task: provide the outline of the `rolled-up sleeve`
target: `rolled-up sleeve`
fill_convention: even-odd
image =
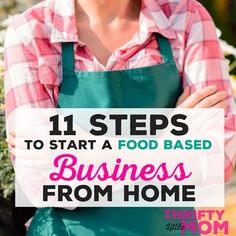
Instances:
[[[216,32],[216,28],[208,12],[199,4],[195,5],[192,11],[189,22],[189,27],[186,34],[185,60],[184,65],[183,78],[184,84],[190,86],[192,92],[209,85],[216,85],[219,90],[225,90],[228,94],[227,100],[229,105],[229,107],[225,115],[225,181],[229,180],[232,174],[235,165],[236,157],[236,113],[230,80],[225,61]]]
[[[15,112],[16,108],[23,107],[54,107],[54,103],[48,93],[44,85],[40,83],[39,74],[38,59],[30,40],[24,37],[24,25],[21,29],[14,26],[14,20],[9,27],[7,31],[5,39],[4,52],[4,64],[5,72],[4,76],[5,90],[5,105],[7,133],[14,132],[15,128],[14,126]]]

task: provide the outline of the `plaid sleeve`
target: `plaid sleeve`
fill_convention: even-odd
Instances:
[[[21,107],[54,107],[53,102],[43,84],[39,81],[38,63],[38,59],[36,54],[34,51],[33,46],[31,41],[24,37],[24,33],[26,30],[24,24],[20,27],[15,27],[13,22],[9,27],[6,34],[5,41],[4,52],[5,82],[5,110],[7,119],[6,123],[7,129],[7,133],[14,131],[14,112],[16,108]],[[27,35],[29,34],[27,31]]]
[[[225,180],[228,181],[235,165],[236,157],[236,112],[232,92],[229,76],[224,58],[216,32],[216,28],[208,12],[198,2],[191,11],[193,12],[190,18],[189,28],[187,31],[187,36],[185,54],[185,59],[183,75],[184,84],[190,86],[192,92],[209,85],[216,85],[218,89],[227,91],[229,108],[225,118]]]

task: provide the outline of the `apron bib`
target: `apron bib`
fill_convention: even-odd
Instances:
[[[62,43],[63,79],[60,90],[58,104],[58,108],[174,108],[178,98],[182,92],[182,87],[179,75],[173,56],[170,44],[168,40],[159,34],[155,34],[156,39],[163,59],[163,63],[154,66],[116,71],[87,72],[81,71],[74,71],[74,43]],[[140,207],[116,207],[103,208],[95,207],[93,208],[78,208],[72,211],[58,208],[46,208],[38,209],[35,215],[27,235],[30,236],[132,236],[150,236],[181,235],[181,232],[171,232],[166,230],[166,224],[170,222],[165,221],[164,208],[160,208],[150,207],[146,208]],[[173,221],[171,223],[180,223]]]
[[[182,91],[181,81],[173,57],[171,48],[168,40],[158,34],[156,37],[163,59],[163,63],[161,64],[147,67],[124,70],[112,71],[87,72],[81,71],[74,71],[74,47],[73,43],[67,43],[62,45],[63,69],[63,79],[60,90],[58,105],[61,108],[174,108],[178,98]]]

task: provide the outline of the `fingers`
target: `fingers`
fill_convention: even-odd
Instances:
[[[186,86],[188,87],[185,87],[183,92],[179,98],[176,105],[177,107],[181,105],[179,104],[181,104],[190,96],[191,92],[191,91],[190,87]]]
[[[195,107],[196,108],[207,108],[212,107],[217,104],[218,104],[223,101],[227,98],[227,93],[224,91],[221,91],[217,92],[205,98],[198,103]]]
[[[229,106],[228,102],[225,100],[223,101],[221,101],[213,106],[211,107],[214,108],[223,108],[225,110],[225,114],[226,113]]]
[[[217,92],[217,87],[213,85],[212,85],[199,90],[195,92],[184,101],[179,107],[184,108],[192,108],[194,107],[201,101],[205,98],[214,94]]]
[[[15,147],[15,137],[11,136],[7,137],[6,141],[9,146],[11,147]]]
[[[10,156],[11,160],[15,159],[15,147],[9,147]]]
[[[7,136],[6,141],[9,147],[10,158],[13,164],[15,160],[15,133],[11,132],[13,133],[10,133],[8,137]]]

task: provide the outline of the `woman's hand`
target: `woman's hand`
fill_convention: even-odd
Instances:
[[[13,132],[11,133],[10,133],[6,140],[7,144],[8,144],[10,155],[11,160],[14,164],[15,150],[15,133]]]
[[[227,98],[227,93],[224,91],[218,91],[217,87],[213,85],[211,85],[197,91],[192,94],[191,95],[190,87],[185,87],[184,91],[177,101],[177,103],[176,107],[179,108],[224,108],[226,111],[228,107]]]

